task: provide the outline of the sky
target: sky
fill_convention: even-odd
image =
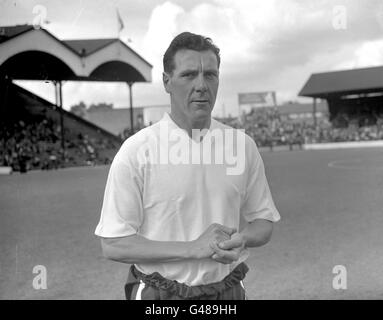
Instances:
[[[60,39],[113,38],[118,36],[117,7],[124,24],[120,38],[153,65],[152,83],[138,83],[133,86],[134,106],[169,104],[169,98],[162,86],[162,56],[174,36],[184,31],[189,31],[211,37],[221,50],[220,85],[213,115],[238,115],[238,93],[266,91],[275,91],[278,104],[299,100],[303,102],[308,101],[297,97],[298,93],[312,73],[383,65],[383,0],[201,0],[172,0],[168,1],[152,0],[86,0],[46,1],[40,0],[18,1],[0,0],[0,25],[31,24],[42,7],[49,22],[43,26]],[[129,107],[129,93],[127,84],[68,82],[63,85],[63,102],[66,109],[83,100],[87,105],[102,102],[113,103],[115,108]],[[23,82],[21,85],[54,103],[54,87],[51,83]]]

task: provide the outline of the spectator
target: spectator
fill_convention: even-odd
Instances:
[[[63,167],[69,165],[85,165],[90,162],[93,164],[99,164],[110,163],[110,159],[106,155],[108,150],[116,150],[117,146],[112,142],[105,138],[101,139],[88,136],[81,133],[75,134],[66,129],[65,136],[65,145],[66,150],[64,158],[61,142],[60,126],[53,119],[34,116],[29,117],[31,118],[20,120],[16,122],[1,123],[0,128],[0,143],[1,149],[0,166],[10,166],[15,171],[26,172],[31,169],[49,169]]]
[[[246,132],[256,141],[258,146],[263,147],[268,147],[272,150],[274,145],[288,145],[291,151],[294,145],[298,145],[301,150],[304,143],[317,143],[332,142],[355,141],[363,141],[383,139],[383,114],[375,115],[375,120],[376,124],[371,124],[371,121],[366,118],[351,117],[346,114],[339,114],[331,123],[327,120],[321,119],[317,121],[316,128],[313,123],[304,121],[298,122],[294,122],[287,120],[282,121],[281,113],[275,108],[261,108],[251,110],[248,114],[243,114],[240,122],[235,118],[223,119],[225,123],[236,128],[244,128]]]

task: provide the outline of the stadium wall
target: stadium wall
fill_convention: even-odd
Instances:
[[[344,142],[328,143],[306,144],[303,145],[303,149],[306,150],[324,150],[337,149],[358,148],[380,147],[383,147],[383,140],[377,140],[373,141],[360,141]]]

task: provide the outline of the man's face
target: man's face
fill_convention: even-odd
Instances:
[[[177,51],[174,57],[174,63],[175,67],[171,76],[165,73],[163,78],[166,91],[171,95],[172,113],[180,120],[188,123],[193,122],[202,121],[210,118],[215,103],[219,82],[219,74],[217,58],[213,51],[209,50],[201,52],[187,49]]]

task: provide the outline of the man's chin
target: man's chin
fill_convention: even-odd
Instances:
[[[194,118],[199,120],[203,120],[211,117],[211,111],[209,107],[209,109],[201,108],[200,109],[194,110]]]

